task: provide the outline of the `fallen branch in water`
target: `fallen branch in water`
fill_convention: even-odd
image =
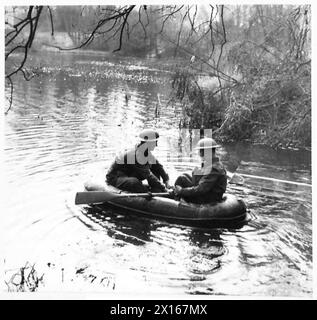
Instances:
[[[25,266],[21,267],[17,272],[12,275],[9,281],[5,281],[6,284],[9,292],[35,292],[38,288],[43,279],[44,274],[43,274],[39,277],[34,267],[35,265],[36,264],[31,265],[28,261]]]

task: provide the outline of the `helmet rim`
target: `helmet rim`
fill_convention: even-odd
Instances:
[[[153,142],[158,141],[159,137],[159,136],[158,132],[152,129],[146,129],[141,132],[140,131],[139,137],[142,142]]]
[[[195,148],[195,150],[213,149],[219,148],[221,146],[219,145],[218,145],[214,139],[210,138],[204,138],[199,140]]]

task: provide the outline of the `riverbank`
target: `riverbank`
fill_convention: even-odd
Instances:
[[[176,59],[162,58],[152,58],[140,59],[136,57],[129,57],[125,56],[120,53],[116,53],[86,49],[66,50],[59,50],[53,43],[45,44],[46,34],[36,40],[38,41],[33,50],[35,54],[42,52],[53,53],[59,55],[79,57],[98,57],[108,65],[109,69],[103,75],[99,74],[101,79],[96,78],[96,81],[102,81],[102,77],[125,75],[122,79],[129,81],[148,81],[149,78],[154,83],[153,74],[148,75],[149,72],[163,73],[167,76],[164,81],[169,83],[170,98],[164,104],[159,106],[164,108],[168,104],[172,105],[174,104],[176,108],[184,102],[173,100],[173,91],[177,88],[172,89],[173,78],[177,70],[184,68],[189,67],[189,62],[181,58]],[[280,135],[276,129],[269,128],[266,124],[261,125],[253,130],[250,124],[247,124],[248,130],[252,132],[245,138],[241,137],[242,126],[245,126],[244,115],[241,115],[241,110],[233,110],[231,115],[226,115],[229,108],[225,105],[218,105],[218,122],[217,126],[213,126],[216,138],[225,143],[244,141],[248,143],[260,144],[272,147],[274,149],[283,149],[296,150],[300,149],[307,150],[311,150],[311,144],[306,144],[301,141],[292,141],[292,136],[281,139]],[[187,103],[188,112],[192,118],[196,117],[200,121],[201,115],[195,111],[195,104]],[[66,38],[65,43],[70,46],[71,42],[64,33],[55,36],[56,44],[61,45]],[[213,109],[205,114],[205,118],[214,118],[214,105],[207,101],[208,109]],[[43,64],[43,67],[32,67],[36,73],[46,73],[42,69],[47,69]],[[216,79],[210,78],[208,85],[214,87]],[[223,127],[224,122],[229,122],[229,126],[220,132],[218,129]],[[204,95],[208,96],[211,92],[206,86]],[[250,115],[247,112],[248,119],[252,122]],[[204,83],[206,80],[206,76],[204,76]],[[83,73],[82,77],[87,77]],[[32,66],[32,62],[28,65]]]

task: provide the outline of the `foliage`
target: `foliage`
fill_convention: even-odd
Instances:
[[[218,124],[218,129],[214,131],[221,138],[232,141],[243,140],[262,142],[275,147],[279,146],[294,147],[310,146],[311,136],[311,87],[310,80],[311,76],[310,61],[310,6],[295,6],[248,6],[248,18],[243,24],[240,17],[237,27],[240,32],[239,38],[236,30],[230,30],[236,25],[231,18],[226,26],[227,36],[230,40],[225,49],[222,60],[212,72],[213,77],[217,77],[219,81],[217,86],[203,90],[197,86],[197,73],[194,65],[188,67],[191,71],[183,70],[176,73],[173,78],[174,98],[178,98],[182,103],[184,117],[190,119],[185,125],[197,127],[201,126],[212,128]],[[224,71],[229,72],[236,81],[231,81],[223,77]],[[215,120],[220,118],[221,122]]]
[[[311,116],[311,94],[310,79],[311,75],[309,55],[309,45],[307,36],[309,32],[309,8],[305,7],[286,11],[278,14],[278,20],[270,20],[265,24],[266,30],[261,43],[257,42],[251,38],[236,44],[231,49],[228,55],[228,61],[236,67],[241,77],[241,84],[230,90],[230,96],[227,106],[225,120],[221,128],[222,134],[230,138],[255,140],[267,143],[274,146],[309,146],[311,138],[310,128]]]
[[[182,104],[182,115],[179,127],[187,127],[193,129],[198,129],[202,126],[208,128],[216,127],[221,119],[221,99],[211,91],[203,88],[199,85],[195,72],[188,68],[182,68],[175,71],[175,73],[172,78],[172,96],[170,102],[180,101]]]
[[[35,269],[35,265],[31,265],[31,264],[27,262],[24,266],[15,271],[11,276],[9,281],[5,281],[9,292],[35,292],[43,282],[43,278],[44,274],[42,274],[39,278],[38,274]]]

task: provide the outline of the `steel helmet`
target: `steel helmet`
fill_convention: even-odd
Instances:
[[[211,149],[220,147],[220,145],[218,145],[214,139],[210,138],[204,138],[199,140],[195,149],[197,150],[202,149]]]
[[[139,139],[140,137],[141,141],[157,141],[159,137],[159,136],[158,132],[152,129],[144,129],[139,135]]]

